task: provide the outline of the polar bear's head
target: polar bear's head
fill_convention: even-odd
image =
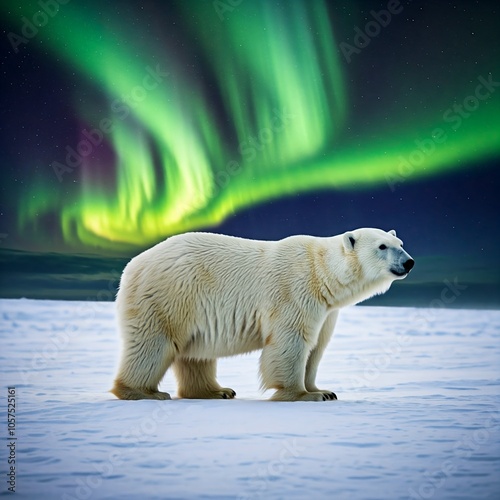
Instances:
[[[348,232],[343,235],[343,246],[347,253],[355,257],[361,268],[363,276],[371,283],[384,282],[390,285],[392,281],[406,277],[414,265],[414,261],[408,253],[402,248],[403,242],[396,236],[396,232],[393,230],[386,232],[379,229],[369,228],[363,228]]]

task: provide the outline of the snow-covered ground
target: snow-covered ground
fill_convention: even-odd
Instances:
[[[0,455],[1,495],[10,494],[7,474],[12,450],[15,456],[15,487],[18,498],[49,499],[293,498],[306,499],[459,499],[500,498],[500,311],[354,307],[343,311],[334,337],[320,366],[318,387],[336,391],[339,401],[316,403],[277,403],[264,400],[271,394],[258,391],[258,353],[219,361],[220,384],[234,388],[239,393],[236,400],[118,401],[108,391],[115,373],[119,344],[112,303],[42,301],[24,300],[0,300],[1,332],[1,434],[3,438]],[[7,410],[8,387],[15,387],[15,435],[8,437]],[[169,372],[161,387],[175,396],[175,382]]]

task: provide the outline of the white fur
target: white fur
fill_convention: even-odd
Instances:
[[[202,398],[230,398],[235,396],[234,390],[220,387],[216,380],[216,358],[262,349],[260,369],[263,388],[275,388],[274,400],[314,400],[335,399],[333,392],[316,389],[315,379],[319,361],[332,334],[339,309],[386,291],[397,277],[389,271],[398,264],[401,242],[394,234],[375,229],[359,229],[348,233],[328,238],[294,236],[275,242],[257,241],[206,233],[189,233],[172,237],[132,259],[124,270],[117,298],[118,319],[123,339],[122,358],[113,393],[123,399],[169,399],[169,394],[158,392],[158,384],[169,367],[173,366],[177,378],[179,397]],[[378,249],[382,243],[394,250],[394,255]]]

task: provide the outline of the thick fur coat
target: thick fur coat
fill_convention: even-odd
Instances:
[[[329,238],[295,236],[274,242],[250,240],[208,233],[189,233],[172,237],[133,258],[124,270],[117,298],[117,314],[123,342],[121,362],[112,392],[121,399],[170,399],[169,394],[158,391],[158,386],[168,367],[173,367],[178,383],[178,396],[186,398],[233,398],[235,391],[221,387],[216,380],[216,359],[261,349],[260,372],[263,389],[276,389],[272,399],[287,401],[319,401],[337,398],[333,392],[316,388],[315,380],[319,362],[333,331],[339,309],[386,291],[394,280],[405,276],[414,264],[393,231],[387,232],[376,229],[361,229]]]

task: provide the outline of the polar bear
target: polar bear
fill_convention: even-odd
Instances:
[[[413,267],[414,261],[404,249],[394,230],[388,232],[372,228],[362,228],[331,237],[292,236],[279,241],[259,241],[208,233],[190,233],[174,236],[141,253],[128,263],[122,275],[116,304],[123,345],[118,374],[111,392],[121,399],[170,399],[170,394],[158,391],[158,386],[168,368],[172,366],[178,382],[178,396],[182,398],[234,398],[236,391],[220,386],[216,379],[216,359],[261,349],[260,374],[263,389],[276,389],[271,399],[282,401],[321,401],[338,399],[332,391],[317,389],[315,382],[319,362],[332,334],[340,308],[351,305],[388,290],[393,281],[404,278]]]

